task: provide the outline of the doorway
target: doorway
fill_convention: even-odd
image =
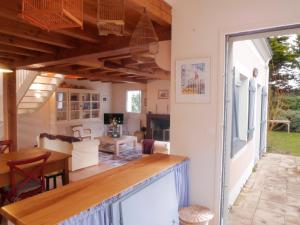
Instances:
[[[221,218],[220,224],[232,225],[229,220],[230,209],[234,204],[247,181],[251,179],[251,175],[262,156],[266,152],[267,142],[267,125],[269,73],[268,67],[269,61],[272,57],[271,52],[268,53],[269,44],[266,40],[267,37],[294,34],[299,34],[299,26],[283,27],[266,30],[227,35],[226,38],[226,66],[225,87],[224,124],[225,122],[223,149],[223,178],[222,191]],[[252,225],[251,218],[245,218],[244,224]],[[248,63],[241,59],[249,57]]]

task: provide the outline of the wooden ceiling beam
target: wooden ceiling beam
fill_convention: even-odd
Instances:
[[[101,43],[97,44],[86,44],[80,48],[60,51],[54,56],[43,56],[18,62],[15,66],[20,68],[24,67],[28,67],[32,68],[41,67],[59,64],[72,62],[75,64],[77,62],[90,60],[96,58],[108,57],[108,56],[112,57],[119,54],[129,54],[129,50],[128,48],[129,42],[129,38],[120,37],[114,36],[109,37],[103,37]]]
[[[29,26],[33,28],[39,29],[30,24],[26,21],[22,19],[19,15],[21,11],[21,5],[19,0],[1,0],[1,3],[0,16],[7,19],[18,22],[18,23],[23,24]],[[84,30],[84,31],[77,28],[73,28],[67,29],[56,30],[50,33],[54,34],[61,34],[64,36],[69,36],[69,37],[92,43],[97,43],[99,40],[99,36],[96,34],[90,33],[90,30],[86,31],[86,27],[85,25]]]
[[[66,75],[77,75],[83,77],[81,78],[86,78],[90,80],[95,79],[106,82],[128,82],[135,83],[140,82],[133,79],[128,79],[130,78],[124,79],[116,77],[111,77],[105,74],[101,73],[97,73],[81,72],[76,72],[72,70],[68,69],[64,69],[60,68],[58,69],[54,67],[56,66],[50,66],[45,68],[33,69],[34,70],[44,72],[58,73]]]
[[[2,58],[6,58],[14,61],[19,60],[23,60],[24,58],[24,56],[20,56],[12,54],[6,53],[1,53],[0,51],[0,57]]]
[[[24,24],[23,24],[6,19],[2,17],[0,17],[0,33],[14,36],[26,39],[43,43],[60,47],[65,48],[72,48],[76,47],[74,40],[64,36],[42,30],[38,28]]]
[[[55,54],[56,52],[55,48],[51,47],[48,45],[43,44],[21,38],[15,37],[8,35],[3,34],[1,35],[0,36],[0,44],[12,46],[30,50],[41,52],[49,54]]]
[[[37,56],[38,54],[37,52],[31,51],[16,47],[12,46],[0,45],[0,52],[4,53],[8,53],[18,55],[24,56],[31,57]]]
[[[133,8],[140,11],[141,12],[146,8],[148,14],[152,20],[162,25],[166,26],[170,26],[172,22],[172,8],[169,4],[162,0],[127,0],[126,3],[128,7]]]
[[[69,28],[71,29],[66,29],[58,30],[54,31],[54,32],[68,36],[84,41],[92,43],[98,43],[100,41],[100,37],[96,34],[93,34],[89,32],[85,32],[84,30],[81,30],[77,28]]]

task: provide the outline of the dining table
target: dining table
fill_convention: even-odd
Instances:
[[[47,152],[52,152],[46,163],[44,170],[44,175],[50,174],[54,172],[63,171],[64,175],[63,180],[64,185],[69,183],[69,159],[71,155],[59,152],[49,150],[40,148],[29,148],[31,149],[26,149],[19,151],[0,154],[0,187],[6,186],[10,184],[10,169],[7,164],[8,161],[13,160],[22,160],[36,157],[46,153]],[[40,162],[36,162],[23,166],[22,169],[30,171],[34,169]],[[17,181],[25,178],[21,177],[16,177]]]

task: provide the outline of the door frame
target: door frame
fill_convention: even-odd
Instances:
[[[222,150],[220,156],[221,166],[220,170],[221,182],[221,189],[219,195],[221,200],[220,205],[219,225],[230,225],[228,222],[228,218],[229,212],[228,207],[229,189],[230,171],[230,167],[229,162],[230,162],[232,127],[232,79],[230,68],[232,67],[230,59],[232,56],[232,45],[234,41],[264,38],[272,36],[276,36],[292,34],[296,33],[300,34],[300,24],[292,24],[294,25],[280,26],[271,28],[263,29],[259,29],[251,31],[240,32],[234,33],[226,32],[222,32],[223,34],[221,37],[221,45],[224,51],[224,55],[220,56],[221,68],[223,67],[225,72],[223,77],[222,84],[223,92],[222,90],[220,94],[223,101],[223,113],[219,121],[222,128],[222,139],[220,145]]]

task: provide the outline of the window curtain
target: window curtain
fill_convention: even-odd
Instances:
[[[152,177],[133,187],[128,189],[116,196],[115,196],[100,204],[68,219],[58,224],[61,225],[111,225],[112,221],[111,214],[111,204],[120,201],[125,197],[129,196],[136,191],[140,190],[166,175],[170,173],[174,173],[175,179],[175,184],[178,203],[178,208],[185,207],[189,205],[189,178],[188,174],[189,166],[189,159],[179,164],[174,167],[162,172],[156,176]],[[81,204],[79,202],[74,204]]]
[[[260,140],[260,156],[265,152],[266,146],[266,141],[267,125],[267,121],[268,99],[268,89],[265,85],[262,89],[261,102],[261,125],[260,129],[261,129],[260,135],[261,133]]]
[[[249,86],[249,100],[248,117],[248,141],[252,140],[255,128],[255,120],[254,122],[255,116],[255,99],[257,87],[256,87],[257,85],[255,79],[250,79]]]

